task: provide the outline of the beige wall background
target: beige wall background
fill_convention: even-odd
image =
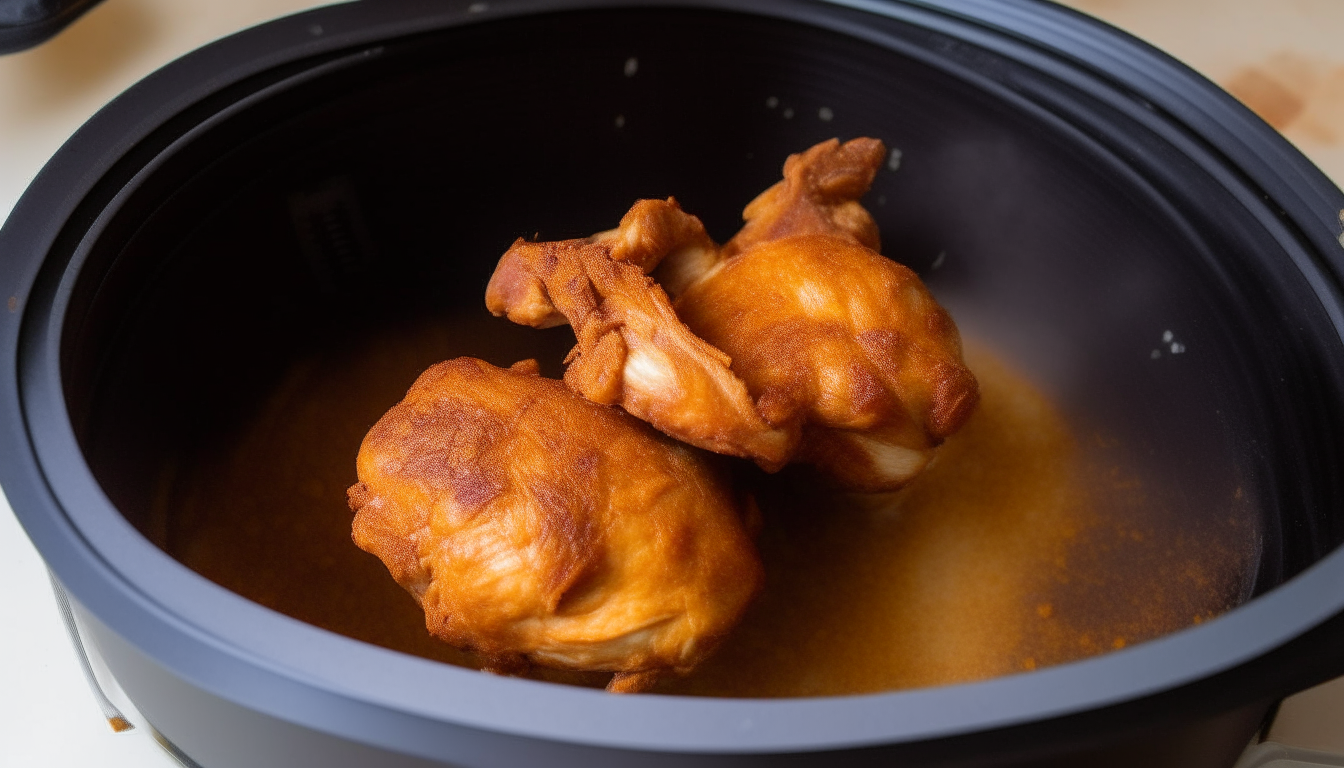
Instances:
[[[1344,3],[1339,0],[1066,0],[1065,4],[1120,27],[1178,58],[1232,93],[1282,133],[1340,185],[1344,187]]]

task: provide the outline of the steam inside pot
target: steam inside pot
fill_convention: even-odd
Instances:
[[[528,330],[489,316],[479,301],[499,252],[517,237],[574,238],[608,227],[634,199],[676,196],[720,240],[737,228],[741,204],[774,181],[787,153],[833,136],[877,136],[893,148],[864,201],[883,234],[884,254],[914,270],[959,325],[984,401],[916,482],[879,499],[820,491],[803,470],[788,469],[760,488],[766,587],[735,633],[694,676],[664,683],[666,693],[801,696],[923,686],[1021,672],[1136,644],[1212,617],[1293,574],[1322,543],[1280,535],[1274,455],[1263,356],[1279,343],[1251,325],[1247,290],[1221,265],[1253,258],[1230,211],[1201,202],[1217,191],[1162,188],[1098,140],[960,73],[811,26],[717,12],[641,10],[493,22],[387,44],[379,53],[268,95],[203,129],[124,199],[86,260],[63,337],[67,403],[89,464],[117,508],[149,539],[198,573],[262,605],[354,638],[457,665],[480,663],[427,634],[420,611],[373,557],[350,546],[346,499],[360,438],[428,365],[468,355],[502,366],[535,357],[552,378],[573,338],[568,329]],[[543,670],[544,678],[600,686],[606,678]]]

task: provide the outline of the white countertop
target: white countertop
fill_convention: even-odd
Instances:
[[[1236,93],[1291,139],[1338,183],[1344,184],[1344,0],[1075,0],[1071,4],[1152,41]],[[0,57],[0,222],[4,219],[37,171],[79,125],[123,89],[167,62],[211,40],[270,18],[322,4],[313,0],[107,0],[58,37],[31,51]],[[4,620],[0,633],[0,768],[99,766],[107,768],[157,768],[177,765],[140,729],[114,734],[92,698],[58,613],[44,565],[5,503],[0,497],[0,584],[5,584]],[[1344,679],[1285,700],[1270,736],[1286,746],[1344,754]],[[1263,749],[1247,757],[1260,765],[1275,757]]]

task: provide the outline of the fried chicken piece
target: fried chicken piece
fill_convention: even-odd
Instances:
[[[819,467],[847,488],[866,492],[898,488],[921,471],[943,439],[961,426],[978,400],[977,381],[961,361],[959,337],[949,316],[933,301],[912,272],[847,239],[831,235],[805,235],[767,242],[726,261],[712,278],[691,284],[676,302],[678,314],[695,333],[733,356],[734,368],[774,423],[801,423],[803,435],[796,459]]]
[[[358,482],[348,490],[355,544],[382,559],[391,574],[423,607],[429,632],[452,645],[479,653],[493,672],[521,672],[533,664],[557,669],[614,671],[608,691],[646,691],[661,675],[686,673],[714,650],[762,586],[762,567],[744,522],[746,506],[704,454],[664,436],[620,410],[589,403],[557,381],[539,377],[535,360],[502,369],[469,357],[433,365],[366,435],[357,458]]]
[[[565,383],[596,403],[621,405],[626,411],[681,440],[715,452],[751,458],[772,472],[783,466],[796,449],[798,430],[777,429],[763,419],[743,382],[730,370],[731,358],[689,331],[677,316],[665,292],[645,274],[667,252],[678,252],[692,259],[697,251],[713,254],[718,250],[697,219],[682,212],[674,200],[638,202],[615,229],[586,239],[536,243],[518,240],[501,259],[487,288],[486,300],[489,311],[518,323],[543,328],[570,322],[578,341],[566,360]]]
[[[783,179],[747,205],[742,231],[718,249],[695,217],[681,211],[674,200],[637,202],[617,229],[587,239],[550,243],[516,242],[501,260],[487,292],[487,308],[516,322],[545,327],[571,321],[578,337],[565,382],[598,402],[617,402],[668,434],[710,450],[751,458],[769,472],[790,460],[814,464],[844,487],[864,491],[891,490],[909,481],[927,464],[936,446],[965,422],[978,400],[978,385],[963,362],[956,326],[912,271],[879,255],[877,225],[857,200],[867,191],[886,153],[878,139],[858,139],[842,144],[833,139],[787,159]],[[718,356],[723,366],[685,364],[683,354],[631,359],[623,356],[634,336],[643,344],[696,350],[705,361]],[[664,307],[670,300],[656,282],[638,279],[650,271],[675,299],[672,318]],[[608,270],[621,272],[622,280],[594,279]],[[732,392],[732,398],[708,399],[705,391]],[[687,414],[694,414],[694,429],[686,429]]]
[[[880,255],[877,225],[857,200],[868,190],[887,153],[881,141],[863,138],[841,144],[834,139],[787,158],[783,179],[746,206],[742,230],[721,249],[718,261],[690,260],[675,252],[664,268],[678,271],[676,313],[690,330],[734,359],[733,369],[761,404],[768,404],[772,425],[802,418],[804,435],[796,459],[815,465],[850,489],[868,491],[895,489],[916,475],[932,457],[933,449],[966,421],[979,399],[978,383],[963,361],[959,334],[952,320],[911,270]]]

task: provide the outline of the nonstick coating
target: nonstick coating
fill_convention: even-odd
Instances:
[[[1228,764],[1274,698],[1344,669],[1344,653],[1315,653],[1338,638],[1341,595],[1340,414],[1339,259],[1326,223],[1344,199],[1279,138],[1210,85],[1130,40],[1062,10],[1014,2],[943,9],[891,4],[864,10],[827,4],[724,2],[675,8],[393,3],[328,9],[266,26],[177,63],[122,98],[71,143],[93,138],[106,159],[92,164],[67,146],[17,208],[0,244],[32,255],[33,267],[5,270],[6,289],[23,302],[23,343],[12,312],[6,333],[26,395],[7,432],[5,487],[26,528],[83,608],[103,651],[155,725],[204,764],[356,764],[397,754],[457,764],[674,764],[691,757],[881,760],[903,756],[920,764],[997,764],[1098,750],[1149,764],[1188,738],[1204,739],[1203,765]],[[610,227],[634,198],[675,196],[721,240],[735,229],[742,204],[776,179],[784,156],[825,138],[876,135],[898,150],[865,201],[882,230],[886,254],[918,270],[964,331],[1024,371],[1083,432],[1099,434],[1152,489],[1149,506],[1130,511],[1169,532],[1227,547],[1243,558],[1231,601],[1251,601],[1214,622],[1098,659],[968,686],[792,703],[655,697],[619,701],[585,690],[480,675],[392,653],[293,622],[212,585],[167,556],[156,499],[173,458],[255,411],[298,356],[428,317],[470,328],[495,258],[516,236],[573,237]],[[496,364],[564,352],[564,334],[505,326],[465,347]],[[38,224],[23,220],[62,179],[82,193]],[[1100,60],[1123,53],[1147,68],[1097,73]],[[1057,46],[1021,41],[1004,29],[1028,30]],[[146,123],[132,120],[135,103],[157,104]],[[39,462],[50,487],[23,473]],[[237,729],[269,734],[240,744]]]

